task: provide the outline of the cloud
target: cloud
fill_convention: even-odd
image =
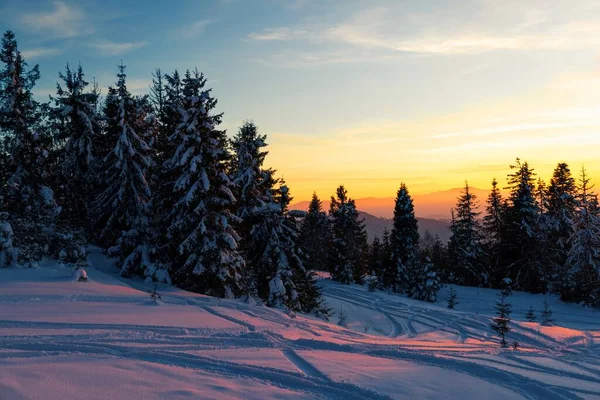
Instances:
[[[247,39],[254,41],[287,41],[297,39],[302,39],[308,37],[308,31],[304,29],[292,29],[285,27],[279,28],[267,28],[260,32],[256,33],[252,33],[247,36]]]
[[[600,21],[588,17],[600,11],[600,3],[582,2],[586,7],[558,8],[549,12],[546,7],[527,2],[500,2],[489,0],[469,10],[475,17],[467,19],[464,13],[449,16],[435,11],[422,14],[393,5],[362,9],[353,13],[350,17],[336,23],[319,21],[313,17],[309,23],[292,26],[272,27],[247,35],[246,39],[254,42],[287,41],[302,42],[316,50],[322,50],[322,45],[336,46],[349,51],[358,49],[372,51],[380,54],[461,55],[503,51],[553,51],[596,50],[600,45]]]
[[[143,47],[147,45],[148,43],[144,41],[136,42],[128,42],[118,43],[109,41],[97,42],[94,46],[97,50],[103,54],[108,55],[120,55]]]
[[[26,59],[31,59],[40,58],[48,56],[56,55],[60,53],[60,50],[59,50],[55,48],[33,48],[35,49],[30,49],[21,51],[22,56]]]
[[[181,28],[176,31],[177,36],[183,38],[190,38],[198,36],[204,33],[208,25],[212,23],[212,21],[207,19],[202,19],[204,20],[199,20]]]
[[[49,11],[28,13],[21,16],[20,21],[29,30],[51,35],[51,38],[68,38],[90,34],[94,32],[93,26],[87,21],[87,15],[80,9],[61,1],[52,1],[53,10]]]
[[[131,93],[139,95],[145,94],[149,92],[149,88],[152,82],[151,80],[145,79],[127,79],[127,87],[130,91]]]

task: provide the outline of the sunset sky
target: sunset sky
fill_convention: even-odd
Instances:
[[[272,0],[138,1],[94,0],[45,2],[14,0],[0,0],[0,27],[15,30],[20,47],[30,64],[39,63],[43,75],[35,91],[42,99],[53,93],[57,74],[66,63],[82,63],[88,79],[95,76],[102,86],[112,84],[120,59],[128,66],[130,90],[145,94],[155,67],[167,71],[197,67],[205,73],[224,114],[224,126],[231,135],[245,119],[253,119],[271,143],[268,161],[286,179],[296,200],[306,200],[314,190],[327,198],[339,184],[345,184],[353,197],[392,197],[403,180],[415,194],[460,187],[467,178],[472,186],[486,188],[494,175],[502,181],[516,156],[528,161],[546,181],[557,161],[568,161],[576,175],[584,163],[592,176],[600,179],[600,4],[599,0],[362,1]]]

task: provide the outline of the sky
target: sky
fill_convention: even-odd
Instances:
[[[427,193],[463,186],[466,179],[471,186],[487,189],[493,176],[503,183],[516,156],[529,162],[546,182],[557,162],[568,161],[575,176],[583,164],[591,176],[600,179],[600,0],[455,0],[370,0],[210,0],[146,1],[86,0],[76,1],[0,0],[0,28],[14,31],[27,62],[40,65],[42,77],[34,91],[40,99],[54,93],[59,69],[81,62],[87,77],[107,86],[115,82],[116,66],[122,60],[127,66],[129,89],[138,94],[146,93],[155,67],[167,72],[197,67],[206,75],[224,115],[223,126],[231,136],[245,120],[253,120],[268,138],[270,153],[266,161],[286,180],[296,200],[307,200],[314,191],[326,199],[343,183],[352,197],[393,197],[402,181],[415,193]]]

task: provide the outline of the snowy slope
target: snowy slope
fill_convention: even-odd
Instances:
[[[470,398],[510,399],[533,398],[575,398],[600,399],[600,313],[550,299],[557,325],[550,328],[522,321],[530,304],[538,311],[545,297],[519,293],[510,297],[514,310],[510,340],[517,339],[522,347],[518,350],[501,350],[488,325],[495,299],[495,291],[457,287],[459,305],[456,311],[447,310],[442,303],[433,305],[379,292],[370,294],[361,286],[344,286],[322,279],[327,300],[337,314],[341,308],[348,317],[349,330],[336,325],[337,315],[329,324],[315,318],[299,316],[294,320],[277,310],[188,293],[172,287],[159,286],[164,304],[152,304],[143,281],[118,279],[110,265],[97,251],[93,251],[88,283],[73,282],[70,270],[49,263],[36,270],[0,269],[0,399],[165,399],[234,398],[256,399],[275,398],[378,399],[398,398],[435,399]]]

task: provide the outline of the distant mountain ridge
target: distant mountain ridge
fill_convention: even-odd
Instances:
[[[423,237],[426,231],[429,231],[433,236],[438,235],[445,244],[449,239],[451,234],[449,228],[449,222],[435,219],[423,218],[417,218],[420,237]],[[383,218],[375,216],[365,212],[359,211],[360,218],[364,218],[365,225],[370,242],[377,236],[377,237],[381,238],[386,227],[390,232],[393,226],[393,220],[388,218]]]
[[[415,208],[415,213],[417,217],[421,218],[441,220],[450,220],[450,211],[454,206],[463,189],[461,188],[454,188],[449,190],[423,194],[412,195]],[[357,209],[376,217],[387,218],[392,218],[393,216],[395,197],[378,198],[372,197],[355,199]],[[480,204],[480,210],[483,210],[483,205],[488,194],[487,190],[470,187],[471,192],[477,196]],[[302,201],[290,206],[291,209],[307,210],[310,201]],[[324,210],[329,210],[330,201],[322,197]]]

